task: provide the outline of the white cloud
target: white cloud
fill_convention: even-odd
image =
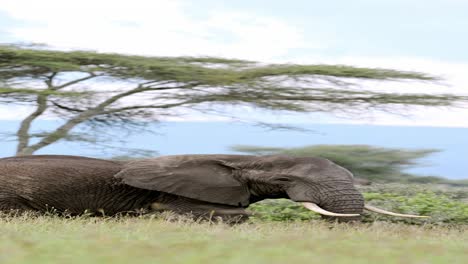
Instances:
[[[20,106],[14,105],[16,106],[8,105],[0,105],[0,120],[19,120],[23,119],[29,115],[33,110],[35,108],[28,106]]]
[[[0,10],[4,10],[11,16],[20,20],[34,23],[34,26],[8,28],[9,33],[22,40],[49,44],[60,47],[76,48],[137,54],[173,56],[178,55],[203,55],[245,58],[263,60],[285,55],[290,49],[305,46],[301,32],[294,27],[278,19],[253,14],[214,10],[205,17],[193,18],[184,1],[174,0],[94,1],[90,0],[74,1],[47,0],[41,1],[17,0],[13,1],[1,1]]]

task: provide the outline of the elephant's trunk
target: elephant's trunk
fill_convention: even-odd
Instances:
[[[338,219],[342,221],[356,220],[360,219],[360,215],[364,208],[364,198],[360,192],[353,188],[353,189],[342,190],[333,192],[330,192],[334,195],[327,195],[323,197],[318,205],[322,208],[328,211],[339,214],[354,214],[354,216],[342,217],[338,216],[322,215],[324,218],[331,219]]]
[[[363,209],[374,212],[387,215],[400,217],[415,218],[426,218],[429,216],[425,216],[406,214],[396,213],[384,210],[364,203],[364,199],[360,193],[348,193],[345,195],[329,197],[322,202],[320,206],[314,203],[306,202],[301,202],[305,207],[310,210],[321,214],[323,218],[330,219],[337,219],[341,221],[358,220]]]
[[[322,209],[331,213],[340,214],[361,214],[364,208],[364,199],[361,193],[349,182],[349,184],[336,183],[324,185],[324,184],[318,186],[314,184],[296,184],[287,189],[286,190],[288,197],[292,200],[298,202],[306,202],[306,206],[308,203],[308,209],[317,209],[316,212],[331,217],[340,217],[345,218],[348,220],[353,220],[360,217],[358,216],[342,216],[323,213]],[[317,205],[317,207],[311,204]]]

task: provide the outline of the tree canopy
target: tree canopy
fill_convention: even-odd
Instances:
[[[383,69],[363,68],[341,65],[268,64],[244,60],[208,57],[153,57],[79,51],[61,51],[44,49],[24,48],[4,44],[0,48],[0,104],[24,104],[35,107],[21,123],[16,135],[18,140],[17,155],[31,154],[40,149],[67,137],[76,126],[81,125],[107,128],[117,126],[131,130],[145,121],[155,121],[165,116],[177,115],[181,109],[213,110],[212,105],[242,105],[275,111],[314,112],[331,112],[366,111],[370,109],[385,109],[389,111],[398,111],[390,107],[397,105],[451,106],[467,97],[445,94],[421,94],[409,93],[401,94],[372,91],[358,87],[359,80],[407,80],[434,81],[435,77],[422,73]],[[65,122],[54,130],[41,132],[33,137],[31,130],[33,121],[42,116],[52,114]]]

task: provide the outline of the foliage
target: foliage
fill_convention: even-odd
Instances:
[[[431,190],[420,186],[412,185],[411,188],[407,187],[399,187],[398,189],[388,190],[384,187],[377,192],[366,192],[364,195],[366,202],[376,206],[390,211],[411,214],[426,215],[431,217],[427,219],[414,219],[386,216],[379,214],[365,212],[363,219],[364,222],[384,221],[393,222],[400,222],[416,224],[455,225],[468,224],[468,203],[459,196],[454,196],[452,192],[444,192]],[[319,219],[319,215],[309,211],[298,204],[286,199],[280,199],[278,200],[267,200],[254,204],[249,208],[256,213],[255,219],[262,221],[305,221]],[[464,188],[464,194],[468,193],[468,188]]]
[[[255,215],[251,218],[255,221],[257,220],[264,221],[303,221],[316,220],[320,219],[320,215],[304,208],[303,206],[290,200],[286,199],[269,199],[256,203],[249,206],[249,210],[251,210]]]
[[[318,112],[350,112],[380,109],[394,112],[399,110],[394,105],[452,106],[468,98],[454,95],[400,94],[370,91],[359,87],[359,80],[378,80],[389,81],[408,80],[431,81],[438,79],[427,74],[384,69],[364,68],[340,65],[265,64],[243,60],[207,57],[150,57],[80,51],[61,51],[5,45],[0,45],[0,103],[33,105],[37,108],[22,122],[17,132],[18,142],[17,155],[30,154],[62,139],[78,125],[87,125],[99,135],[100,129],[119,126],[133,132],[146,122],[133,121],[156,121],[166,116],[177,115],[183,109],[198,110],[219,115],[219,109],[212,105],[239,105],[276,111]],[[29,133],[34,120],[46,114],[52,114],[64,120],[64,124],[32,143]]]
[[[391,211],[422,215],[427,215],[432,218],[424,221],[427,222],[437,224],[464,224],[468,223],[468,204],[451,199],[445,195],[435,194],[431,192],[423,192],[410,197],[401,196],[391,193],[368,193],[364,194],[365,199],[374,205],[386,208]],[[386,218],[387,221],[403,221],[413,223],[420,223],[422,220],[406,219],[397,219],[387,216],[382,216],[374,215],[367,221],[370,221],[376,218]]]
[[[461,186],[463,185],[456,186],[444,184],[423,184],[401,183],[387,183],[383,184],[375,184],[364,186],[360,186],[356,187],[362,192],[367,193],[390,193],[395,194],[399,196],[408,196],[406,197],[414,196],[420,193],[427,193],[427,192],[447,197],[452,200],[468,203],[468,186]]]

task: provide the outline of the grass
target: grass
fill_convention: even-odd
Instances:
[[[255,204],[249,208],[257,214],[249,222],[232,226],[221,223],[198,222],[170,214],[135,217],[103,218],[86,216],[69,218],[47,215],[0,216],[0,264],[41,263],[224,263],[260,264],[265,263],[415,263],[468,263],[468,191],[466,187],[435,185],[386,184],[360,187],[367,201],[380,207],[400,212],[425,214],[430,215],[430,219],[406,220],[402,218],[385,217],[374,214],[366,214],[361,223],[344,224],[325,222],[316,214],[305,210],[297,204],[287,200],[268,200]]]
[[[454,228],[435,226],[419,226],[396,223],[375,222],[364,224],[340,224],[321,221],[295,222],[256,222],[231,226],[223,224],[195,223],[182,218],[165,219],[148,217],[132,218],[92,218],[84,217],[68,219],[52,216],[22,216],[17,218],[3,217],[0,221],[0,263],[227,263],[362,263],[465,263],[468,258],[468,229],[465,225]]]

